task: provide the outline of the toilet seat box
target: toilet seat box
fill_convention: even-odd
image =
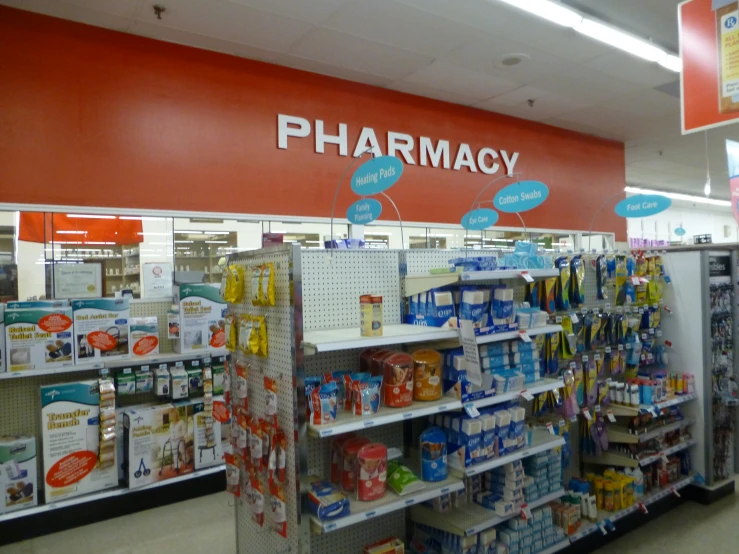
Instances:
[[[175,343],[175,351],[179,353],[195,352],[215,348],[224,348],[226,343],[225,328],[225,318],[227,306],[220,294],[219,287],[209,284],[197,283],[180,285],[173,287],[174,295],[174,302],[179,305],[180,337]]]

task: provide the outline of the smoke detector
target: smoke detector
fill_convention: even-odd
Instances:
[[[494,66],[501,69],[505,69],[518,66],[527,61],[530,60],[530,55],[523,53],[512,53],[508,54],[505,54],[497,58],[494,63]]]

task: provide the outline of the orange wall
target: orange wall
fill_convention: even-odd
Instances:
[[[230,56],[160,42],[16,10],[0,7],[0,199],[7,202],[315,216],[329,217],[334,189],[350,158],[337,156],[337,146],[327,146],[325,155],[315,154],[313,139],[290,139],[289,150],[277,149],[277,113],[325,120],[327,132],[336,130],[339,122],[348,123],[350,155],[362,127],[374,127],[383,150],[388,130],[451,141],[453,157],[459,143],[469,143],[474,153],[482,147],[521,152],[516,168],[524,178],[543,181],[551,188],[548,202],[523,216],[529,227],[588,229],[593,215],[606,198],[621,193],[625,183],[624,145],[514,118]],[[401,180],[389,191],[404,220],[458,223],[490,175],[408,165]],[[597,219],[596,230],[616,232],[619,239],[625,239],[625,224],[608,206]],[[340,217],[353,200],[347,176],[338,205]],[[516,216],[502,214],[499,225],[521,226]],[[384,216],[389,219],[391,210],[386,204]]]

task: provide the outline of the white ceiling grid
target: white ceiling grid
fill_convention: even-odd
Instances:
[[[654,65],[494,0],[155,0],[0,0],[2,4],[125,32],[287,66],[523,118],[625,142],[628,183],[700,194],[706,178],[702,135],[680,137],[679,99],[654,88],[675,83],[679,75]],[[562,0],[577,8],[677,52],[677,0]],[[723,140],[727,137],[739,138],[739,132],[730,126],[710,132],[712,174],[718,183],[726,174]],[[496,62],[506,54],[525,54],[531,58],[517,66],[502,68]],[[167,9],[158,20],[152,7],[156,2]]]

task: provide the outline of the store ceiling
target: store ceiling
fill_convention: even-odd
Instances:
[[[156,0],[0,0],[1,4],[148,37],[269,62],[510,115],[626,142],[627,181],[634,185],[702,194],[706,174],[703,135],[680,136],[679,75],[493,0]],[[564,0],[568,4],[660,44],[677,53],[677,0]],[[739,138],[739,128],[731,126],[709,133],[714,196],[728,197],[724,138]],[[531,56],[519,66],[500,68],[500,57],[513,53]],[[158,20],[152,7],[155,2],[167,9]]]

